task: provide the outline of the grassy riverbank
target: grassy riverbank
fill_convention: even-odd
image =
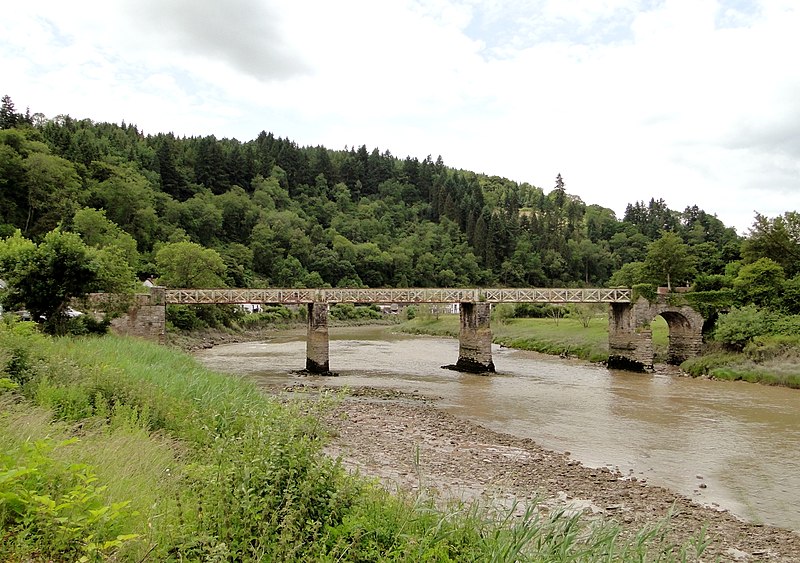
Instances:
[[[0,560],[13,561],[85,560],[152,561],[540,561],[579,561],[680,560],[688,551],[662,542],[654,531],[643,531],[639,537],[623,539],[613,525],[591,526],[561,512],[544,518],[531,509],[523,518],[513,518],[471,506],[437,507],[427,498],[389,495],[369,482],[347,475],[338,463],[320,454],[326,437],[317,414],[327,401],[280,402],[265,395],[248,381],[207,371],[183,353],[139,341],[110,337],[87,339],[48,339],[26,324],[0,325],[0,539]]]
[[[685,361],[680,367],[688,374],[697,377],[710,377],[716,379],[734,381],[744,381],[769,385],[784,386],[800,390],[800,350],[791,350],[783,353],[776,357],[771,357],[762,359],[750,357],[747,353],[738,353],[718,351]]]
[[[493,342],[504,346],[548,354],[575,357],[593,362],[605,361],[608,357],[608,333],[606,316],[590,320],[588,328],[579,319],[561,318],[557,323],[551,318],[510,318],[503,323],[492,322]],[[401,325],[400,330],[410,333],[457,337],[459,332],[459,315],[441,315],[438,317],[416,318]],[[657,317],[652,324],[653,340],[657,359],[665,357],[668,343],[668,329],[666,323],[661,317]]]

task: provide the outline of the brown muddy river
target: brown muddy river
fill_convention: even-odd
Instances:
[[[589,466],[611,466],[669,488],[702,503],[714,503],[750,521],[800,530],[800,391],[738,382],[720,382],[657,374],[633,374],[496,347],[492,349],[498,374],[490,376],[463,374],[440,368],[457,360],[457,340],[393,334],[385,327],[331,328],[330,366],[340,377],[324,379],[327,385],[387,387],[441,398],[436,406],[493,430],[533,439],[546,448],[563,452]],[[196,353],[199,359],[213,369],[248,376],[267,383],[298,383],[308,379],[290,372],[305,366],[305,333],[300,331],[279,335],[267,341],[224,345]]]

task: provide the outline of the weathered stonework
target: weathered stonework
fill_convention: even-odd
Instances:
[[[658,300],[653,303],[642,297],[632,304],[618,303],[611,304],[609,316],[609,367],[644,370],[653,368],[654,355],[650,325],[656,316],[660,315],[668,322],[669,334],[668,363],[679,364],[689,358],[699,355],[702,347],[702,331],[704,319],[698,312],[686,305],[670,305],[666,296],[659,296]]]
[[[308,303],[308,325],[306,371],[310,373],[326,375],[330,374],[329,363],[328,304],[323,302]]]
[[[462,302],[460,308],[459,358],[454,368],[461,371],[480,373],[495,372],[495,367],[493,363],[491,350],[492,336],[490,325],[491,304],[485,303],[476,303]]]
[[[134,336],[163,343],[165,339],[166,313],[165,291],[164,287],[151,287],[148,294],[136,294],[131,305],[127,308],[127,313],[111,320],[111,329],[113,333],[128,336]]]

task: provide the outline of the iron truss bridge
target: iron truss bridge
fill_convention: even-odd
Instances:
[[[245,304],[250,303],[275,304],[334,303],[382,303],[386,304],[487,302],[494,303],[631,303],[631,290],[626,288],[583,288],[579,289],[553,288],[500,288],[496,289],[460,288],[447,289],[441,288],[359,289],[283,289],[273,288],[269,289],[165,289],[165,299],[167,304]]]

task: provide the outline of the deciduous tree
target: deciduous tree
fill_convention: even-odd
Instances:
[[[184,241],[175,243],[167,244],[160,248],[156,254],[156,262],[159,274],[159,283],[168,287],[181,288],[217,288],[225,286],[226,267],[220,255],[212,249],[205,248],[198,244]]]
[[[666,281],[667,287],[671,290],[673,281],[678,280],[682,281],[688,279],[695,271],[695,260],[690,254],[688,245],[684,243],[678,235],[673,232],[663,230],[661,238],[650,244],[645,262],[645,268],[649,275],[659,282]]]
[[[81,240],[78,234],[55,230],[46,234],[43,241],[37,245],[21,236],[20,232],[0,242],[0,274],[6,281],[8,288],[3,298],[7,307],[27,307],[35,321],[44,323],[45,331],[55,334],[63,334],[67,328],[67,312],[71,301],[92,291],[113,290],[132,287],[131,271],[120,257],[105,255],[99,256]],[[121,269],[111,268],[110,265],[123,265]],[[102,276],[99,270],[106,268]]]

